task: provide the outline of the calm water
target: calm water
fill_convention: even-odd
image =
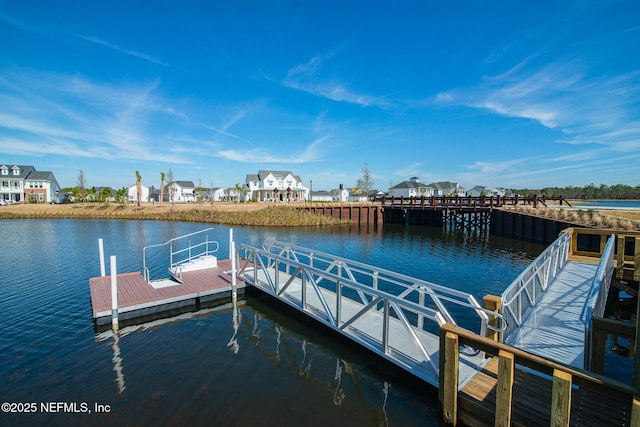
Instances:
[[[575,207],[596,208],[609,208],[632,209],[640,209],[640,200],[587,200],[574,204]]]
[[[126,327],[118,337],[93,329],[88,278],[99,275],[97,238],[104,238],[106,256],[117,255],[118,272],[141,271],[142,247],[205,228],[202,224],[166,222],[43,220],[0,220],[2,248],[0,255],[0,310],[2,330],[0,337],[0,400],[25,405],[36,414],[0,414],[0,425],[238,425],[346,425],[439,425],[437,398],[427,384],[418,387],[358,349],[299,320],[261,298],[248,298],[236,307],[226,305],[136,327]],[[487,293],[499,294],[544,247],[497,237],[476,237],[429,227],[385,226],[384,230],[354,227],[331,229],[296,229],[234,228],[235,241],[255,245],[274,238],[350,258],[473,293],[479,300]],[[219,225],[214,234],[220,245],[219,258],[227,258],[229,228]],[[155,273],[166,270],[166,263],[156,260]],[[43,413],[43,405],[59,409],[60,413]],[[95,413],[98,404],[109,412]]]

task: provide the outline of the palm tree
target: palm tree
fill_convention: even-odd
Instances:
[[[141,176],[138,170],[135,172],[136,176],[136,181],[137,201],[137,206],[140,207],[141,205]]]
[[[160,174],[161,179],[160,196],[160,207],[164,206],[163,205],[163,198],[164,188],[165,174],[166,173],[162,172]]]

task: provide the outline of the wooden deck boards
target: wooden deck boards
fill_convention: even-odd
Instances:
[[[552,379],[538,374],[534,374],[516,367],[514,379],[512,415],[512,425],[533,426],[550,425],[551,411]],[[631,417],[631,402],[623,402],[614,394],[606,394],[601,391],[573,386],[572,391],[571,425],[582,426],[629,426]],[[460,391],[459,402],[460,416],[462,420],[477,420],[479,417],[492,426],[495,411],[498,359],[494,358]]]
[[[184,283],[169,287],[155,288],[146,282],[141,272],[118,274],[118,304],[120,313],[186,300],[230,290],[231,284],[231,276],[224,273],[232,268],[230,260],[223,260],[218,262],[218,267],[214,268],[185,272],[182,277]],[[111,276],[90,278],[91,298],[94,318],[111,317]],[[244,288],[245,284],[242,280],[237,281],[238,288]]]

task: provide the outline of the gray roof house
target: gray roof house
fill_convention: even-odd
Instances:
[[[394,197],[430,197],[434,195],[434,188],[423,183],[421,183],[418,177],[411,177],[409,181],[404,181],[390,188],[389,189],[389,196]]]
[[[457,195],[462,196],[466,194],[466,190],[457,183],[446,181],[440,182],[435,182],[428,185],[430,187],[434,187],[434,196],[453,196]]]
[[[246,200],[263,201],[302,201],[307,200],[309,189],[303,185],[301,178],[290,171],[266,170],[259,170],[257,174],[247,174],[245,181],[244,192],[242,196]]]
[[[3,203],[10,202],[22,202],[27,201],[48,203],[55,202],[59,202],[59,198],[61,194],[61,189],[53,173],[49,171],[37,171],[32,165],[16,165],[0,164],[0,199]]]

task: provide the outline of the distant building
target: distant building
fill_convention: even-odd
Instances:
[[[434,195],[435,191],[433,187],[425,185],[424,183],[421,183],[418,177],[411,177],[409,181],[404,181],[390,188],[389,189],[389,196],[394,197],[430,197]]]
[[[466,190],[457,183],[447,181],[435,182],[427,185],[435,190],[433,195],[438,196],[463,196],[466,194]]]
[[[191,181],[175,181],[168,184],[165,190],[169,195],[169,201],[178,202],[196,202],[195,189],[195,184]]]
[[[219,187],[217,188],[207,188],[195,191],[196,200],[201,200],[210,202],[213,201],[220,201],[224,200],[225,196],[225,189]]]
[[[481,186],[475,186],[467,191],[467,195],[473,197],[477,197],[484,196],[489,197],[494,196],[498,196],[502,197],[509,194],[508,190],[501,187],[497,187],[493,189],[487,187]]]
[[[303,185],[301,178],[289,171],[261,170],[256,174],[248,174],[246,177],[244,187],[245,192],[241,195],[245,200],[249,200],[262,202],[269,201],[307,201],[309,192],[308,188]]]
[[[128,202],[137,202],[137,185],[133,185],[128,187],[127,191],[128,197]],[[150,188],[141,184],[141,199],[140,197],[141,202],[146,202],[150,201]]]
[[[10,165],[2,164],[0,167],[0,200],[7,203],[23,202],[27,201],[39,203],[60,203],[61,189],[53,173],[49,171],[37,171],[33,166],[17,165]]]

